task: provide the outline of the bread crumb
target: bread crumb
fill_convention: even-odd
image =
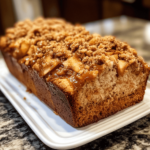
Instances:
[[[58,114],[56,111],[53,111],[57,116]]]
[[[26,92],[32,93],[31,89],[28,88],[27,87]]]

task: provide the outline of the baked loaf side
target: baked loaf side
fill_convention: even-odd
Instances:
[[[18,22],[14,27],[6,30],[6,35],[0,38],[0,46],[7,65],[11,73],[24,84],[41,100],[51,108],[68,123],[75,127],[81,127],[97,121],[101,119],[109,116],[121,110],[137,103],[143,100],[147,80],[150,68],[144,61],[142,57],[138,56],[136,50],[132,48],[126,43],[122,42],[111,36],[102,37],[97,34],[90,34],[83,26],[70,24],[63,20],[59,19],[47,19],[39,18],[34,21],[26,20],[22,22]]]
[[[27,87],[27,90],[29,90],[33,93],[42,101],[46,104],[52,109],[53,109],[54,113],[59,114],[59,116],[65,120],[68,123],[73,126],[77,127],[75,123],[74,118],[70,104],[69,104],[67,95],[64,94],[57,86],[50,82],[45,82],[47,81],[43,78],[41,78],[37,72],[24,64],[19,64],[16,59],[9,54],[7,53],[2,52],[6,63],[11,73],[21,82]]]

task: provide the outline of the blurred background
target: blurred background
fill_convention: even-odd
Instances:
[[[86,29],[92,33],[98,33],[103,36],[106,35],[112,35],[119,39],[128,43],[129,45],[137,50],[139,55],[143,56],[143,57],[150,65],[150,0],[0,0],[0,35],[4,34],[6,28],[11,27],[16,22],[28,18],[32,20],[40,16],[46,17],[54,17],[63,18],[72,23],[79,23],[84,25]]]
[[[50,17],[59,17],[64,18],[68,21],[74,23],[85,23],[103,19],[110,18],[123,15],[139,18],[143,19],[150,20],[150,0],[0,0],[0,35],[3,35],[6,28],[9,27],[13,26],[14,23],[19,20],[23,20],[27,18],[29,18],[32,20],[39,16]]]

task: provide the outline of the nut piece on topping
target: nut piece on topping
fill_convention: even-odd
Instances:
[[[48,63],[51,62],[52,58],[50,55],[47,55],[46,57],[45,55],[44,62]]]
[[[137,51],[135,49],[131,48],[130,47],[130,51],[136,56],[137,55]]]
[[[40,71],[40,64],[36,63],[31,67],[37,71]]]
[[[32,45],[28,48],[30,49],[27,51],[28,56],[29,55],[35,54],[37,50],[36,51],[37,47],[38,46]]]
[[[109,59],[116,63],[117,63],[118,57],[118,55],[112,55],[112,57],[111,55]]]
[[[116,54],[114,55],[113,55],[117,61],[118,58],[118,55]]]
[[[73,70],[78,73],[84,66],[80,60],[75,56],[71,57],[64,62],[63,64],[64,66]]]
[[[89,45],[97,45],[99,42],[99,38],[97,37],[92,38],[89,42]]]
[[[4,36],[0,38],[0,47],[4,48],[5,46],[6,48],[7,42],[6,36],[5,38]]]
[[[28,41],[24,41],[21,43],[20,50],[20,56],[25,56],[27,53],[29,49],[30,45]]]
[[[40,71],[41,76],[44,76],[51,71],[60,64],[60,61],[57,59],[51,59],[51,62],[50,60],[49,64],[42,68],[41,73]]]
[[[6,34],[14,34],[15,30],[14,28],[10,28],[6,29]]]
[[[113,52],[106,52],[106,54],[107,56],[112,55],[113,55]]]
[[[9,46],[9,48],[19,48],[19,43],[15,42],[12,42]]]
[[[118,67],[117,65],[118,69],[117,67],[118,71],[118,74],[122,76],[124,73],[126,68],[128,67],[129,63],[123,60],[118,60]]]

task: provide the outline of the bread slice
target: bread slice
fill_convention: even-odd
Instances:
[[[47,19],[39,18],[34,21],[27,20],[18,23],[12,28],[6,29],[6,35],[0,38],[0,46],[7,65],[11,73],[38,97],[42,101],[48,105],[52,109],[69,124],[75,127],[81,127],[107,117],[123,109],[133,105],[143,100],[146,84],[150,69],[148,65],[144,61],[142,57],[138,56],[136,51],[127,44],[118,40],[112,36],[108,36],[102,37],[97,34],[90,34],[83,26],[77,25],[75,26],[60,19]]]

